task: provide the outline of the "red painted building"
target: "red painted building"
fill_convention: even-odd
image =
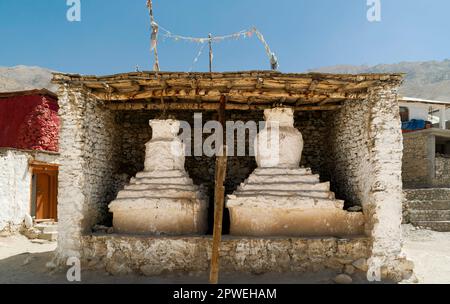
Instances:
[[[58,114],[59,109],[56,95],[45,89],[40,90],[35,90],[5,93],[0,93],[0,147],[14,148],[28,150],[36,150],[58,152],[59,132],[60,122]]]

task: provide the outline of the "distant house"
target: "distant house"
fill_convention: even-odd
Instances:
[[[418,99],[405,97],[399,100],[400,110],[403,126],[403,143],[404,147],[402,177],[405,190],[405,221],[421,227],[442,231],[450,231],[450,102]]]
[[[403,98],[399,100],[400,110],[403,125],[404,139],[403,178],[404,186],[408,188],[435,187],[443,187],[450,188],[450,120],[450,102],[436,101],[411,98]]]
[[[0,226],[0,230],[15,230],[21,226],[26,218],[32,217],[36,220],[57,220],[57,199],[58,169],[57,162],[59,146],[59,132],[60,122],[58,114],[58,108],[57,96],[47,89],[15,92],[0,93]]]

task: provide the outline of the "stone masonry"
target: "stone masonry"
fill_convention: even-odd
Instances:
[[[331,190],[336,193],[337,198],[347,202],[347,207],[361,204],[365,218],[365,232],[370,244],[369,261],[370,273],[378,273],[384,266],[390,276],[401,280],[401,271],[407,264],[401,254],[402,185],[401,174],[402,144],[396,87],[371,87],[367,100],[346,102],[341,109],[327,113],[303,113],[296,115],[295,125],[303,134],[305,140],[304,165],[312,168],[313,173],[319,173],[323,179],[331,181]],[[64,84],[59,91],[61,126],[61,167],[59,177],[59,230],[58,257],[61,264],[69,257],[86,255],[84,247],[94,224],[108,223],[107,206],[132,176],[143,169],[142,165],[145,155],[145,144],[151,137],[148,120],[158,112],[144,111],[138,112],[130,111],[114,112],[104,107],[102,102],[92,98],[80,88]],[[251,158],[231,158],[227,181],[227,194],[233,193],[239,183],[243,182],[257,166]],[[214,159],[192,158],[186,160],[186,169],[197,185],[206,183],[210,191],[214,173],[213,169]],[[252,121],[258,115],[262,120],[262,112],[229,112],[230,117],[247,117]],[[193,113],[175,112],[176,119],[183,120],[183,116]],[[124,255],[120,259],[133,259],[139,256]],[[135,128],[139,124],[146,132]],[[115,247],[111,247],[110,254],[114,254]],[[117,241],[112,239],[108,244],[113,244]],[[171,263],[170,258],[163,263]],[[134,120],[142,122],[135,125]]]
[[[447,147],[450,140],[450,131],[438,129],[427,129],[403,134],[404,147],[403,160],[403,181],[405,189],[430,188],[446,188],[450,187],[450,159],[448,155],[436,153],[436,145],[439,140],[443,140],[447,141]]]
[[[370,272],[375,272],[382,264],[392,269],[398,269],[399,265],[405,260],[401,253],[402,191],[401,169],[402,151],[402,141],[396,89],[388,87],[371,88],[369,97],[365,102],[355,103],[347,103],[333,117],[333,125],[330,138],[332,156],[330,166],[330,170],[339,193],[345,193],[343,199],[361,204],[366,218],[366,234],[372,238],[372,257],[370,261]]]
[[[116,128],[113,113],[102,107],[102,103],[95,100],[80,90],[62,86],[59,93],[60,114],[61,118],[60,147],[61,155],[60,162],[58,204],[58,215],[59,229],[57,254],[59,259],[64,259],[68,257],[80,257],[81,239],[83,234],[90,233],[93,226],[103,221],[107,214],[106,205],[112,201],[117,193],[116,187],[117,181],[115,176],[117,161],[115,136]]]
[[[238,238],[225,236],[221,244],[221,271],[260,274],[271,272],[316,272],[327,269],[342,273],[347,266],[356,265],[355,270],[365,272],[367,259],[370,255],[370,241],[366,238],[349,238],[345,239],[331,238],[244,238]],[[152,238],[137,236],[97,234],[83,237],[83,261],[86,268],[105,269],[110,273],[116,275],[123,275],[131,273],[137,273],[150,276],[160,275],[166,273],[203,273],[209,270],[211,256],[212,238],[208,237],[166,237]]]

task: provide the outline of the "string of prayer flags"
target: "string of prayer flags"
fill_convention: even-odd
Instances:
[[[172,33],[168,30],[156,23],[153,15],[152,0],[147,0],[147,6],[148,6],[151,19],[151,51],[153,51],[155,56],[154,70],[159,72],[159,63],[157,51],[158,37],[160,30],[163,38],[173,39],[175,41],[186,41],[201,44],[216,42],[215,43],[221,42],[225,40],[232,39],[236,40],[250,38],[252,38],[254,33],[263,45],[270,62],[271,70],[277,70],[279,66],[278,59],[274,52],[272,52],[262,33],[255,27],[230,34],[221,36],[207,37],[193,37],[177,35]],[[203,46],[194,60],[194,64],[197,62],[203,50]],[[210,63],[212,60],[212,52],[210,52]]]
[[[154,22],[152,22],[152,26],[151,41],[151,51],[152,51],[157,47],[158,31],[158,25]]]

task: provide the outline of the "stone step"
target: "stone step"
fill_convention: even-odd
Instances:
[[[411,210],[409,213],[409,217],[411,222],[432,221],[450,221],[450,210]]]
[[[131,199],[140,198],[144,197],[157,199],[160,198],[187,198],[194,199],[200,196],[197,192],[193,191],[188,191],[172,189],[166,189],[162,190],[121,190],[117,196],[117,199]]]
[[[171,184],[131,184],[126,186],[125,186],[124,190],[149,190],[147,191],[154,190],[171,190],[190,191],[198,191],[199,187],[195,185],[191,185]]]
[[[55,224],[50,224],[44,223],[46,224],[38,224],[33,227],[37,229],[43,234],[57,232],[58,230],[58,226]]]
[[[264,175],[260,175],[252,174],[246,181],[247,184],[270,183],[320,183],[320,177],[317,175]]]
[[[257,168],[253,173],[253,174],[258,175],[311,175],[313,171],[309,168],[297,168],[293,169],[279,168]]]
[[[249,184],[245,184],[241,186],[236,190],[241,192],[246,191],[259,191],[257,190],[266,191],[330,191],[330,182],[320,183],[315,184],[305,183],[269,183]]]
[[[193,185],[193,182],[191,178],[187,177],[177,177],[169,178],[171,177],[156,178],[152,178],[140,177],[138,178],[133,178],[130,180],[130,184],[170,184],[189,185]]]
[[[240,196],[259,196],[257,195],[264,196],[264,195],[271,196],[275,196],[273,197],[279,196],[283,197],[288,196],[293,198],[300,197],[316,198],[335,199],[335,193],[328,191],[293,191],[263,190],[258,191],[236,191],[233,195]]]
[[[408,201],[431,201],[450,200],[450,188],[431,188],[427,189],[410,189],[404,190],[405,198]]]
[[[434,201],[410,201],[407,203],[410,210],[450,210],[450,200],[438,200]]]
[[[58,232],[50,232],[46,233],[43,233],[38,236],[39,239],[49,241],[56,241],[58,236]]]
[[[139,178],[163,178],[182,177],[189,177],[186,172],[185,172],[178,170],[171,170],[169,171],[145,171],[137,173],[136,177]]]
[[[417,227],[428,229],[440,232],[450,232],[450,221],[420,221],[416,222],[412,222],[413,225]]]

